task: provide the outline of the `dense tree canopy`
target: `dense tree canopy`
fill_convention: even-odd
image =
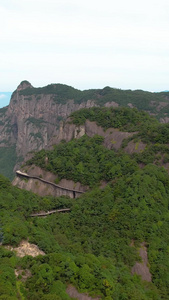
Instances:
[[[59,179],[65,178],[69,179],[73,179],[75,182],[80,181],[82,184],[92,186],[99,184],[101,180],[109,181],[124,174],[130,173],[138,167],[134,159],[133,160],[125,153],[118,154],[113,150],[108,150],[102,145],[103,141],[103,137],[95,135],[92,139],[85,135],[78,140],[73,140],[68,143],[63,142],[58,145],[54,147],[54,150],[48,151],[43,150],[36,153],[32,159],[28,161],[28,164],[34,164],[46,169],[58,175]],[[45,159],[46,155],[48,158],[48,164],[45,163]]]
[[[134,138],[146,141],[146,125],[148,140],[146,148],[143,152],[128,155],[121,148],[118,152],[106,149],[103,145],[103,138],[97,135],[92,138],[84,136],[77,140],[73,140],[68,143],[62,142],[51,150],[38,152],[28,163],[37,165],[58,175],[58,179],[65,178],[80,182],[91,188],[79,198],[73,199],[66,197],[60,197],[56,198],[51,196],[41,197],[30,192],[13,187],[9,180],[0,175],[0,257],[1,261],[0,270],[0,299],[63,300],[71,299],[66,290],[69,285],[73,286],[80,292],[99,297],[104,300],[114,299],[119,300],[165,300],[169,299],[169,262],[168,258],[169,246],[169,175],[165,169],[155,164],[154,159],[168,162],[169,154],[167,145],[168,135],[168,125],[160,125],[156,120],[149,118],[147,114],[134,110],[122,109],[119,118],[117,109],[103,110],[94,109],[84,118],[85,110],[81,112],[83,121],[91,115],[97,123],[96,113],[103,119],[110,115],[104,128],[108,128],[116,120],[123,130],[136,130],[140,125],[140,130]],[[144,241],[148,255],[148,264],[152,277],[152,282],[143,281],[139,275],[132,275],[131,269],[135,265],[136,261],[140,261],[139,249]],[[37,245],[46,254],[35,257],[27,256],[21,258],[17,257],[15,253],[7,249],[5,245],[17,246],[22,240],[26,240]],[[30,217],[31,213],[67,207],[71,209],[69,213],[57,214],[50,215],[44,218]],[[100,188],[100,183],[104,180],[105,188]],[[47,155],[49,163],[44,163]],[[14,275],[19,271],[19,276]]]
[[[0,281],[2,299],[17,299],[19,293],[25,299],[70,299],[66,292],[66,285],[71,284],[82,292],[87,292],[92,295],[99,295],[104,299],[168,299],[169,294],[168,285],[169,272],[168,257],[168,251],[169,237],[168,233],[169,177],[165,170],[150,164],[141,170],[137,168],[127,173],[122,169],[121,176],[114,179],[103,189],[96,187],[79,198],[75,200],[63,197],[59,198],[48,197],[42,198],[29,192],[12,187],[9,181],[1,176],[0,181],[0,214],[2,238],[3,244],[17,245],[21,240],[29,238],[30,242],[37,244],[46,254],[45,256],[17,258],[12,252],[5,250],[4,246],[0,246],[1,264]],[[138,249],[144,240],[148,248],[148,256],[153,283],[144,283],[138,275],[131,275],[131,267],[139,260]],[[70,213],[52,215],[45,218],[29,218],[30,213],[41,210],[48,210],[63,207],[71,207]],[[23,282],[21,274],[17,280],[14,274],[14,269],[22,269],[24,274],[28,268],[32,276]],[[133,240],[134,246],[130,247]],[[8,276],[8,282],[4,279]]]

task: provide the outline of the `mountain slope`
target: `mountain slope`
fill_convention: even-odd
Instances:
[[[169,226],[169,176],[166,170],[158,165],[167,162],[168,136],[168,124],[161,124],[154,118],[143,112],[128,108],[96,108],[84,109],[74,113],[65,123],[60,130],[60,138],[67,135],[69,142],[63,140],[51,149],[44,149],[35,153],[29,161],[24,164],[22,170],[33,175],[37,194],[40,187],[37,175],[41,180],[54,181],[58,185],[63,180],[70,180],[73,188],[80,184],[87,185],[88,191],[84,193],[78,198],[45,196],[41,197],[30,192],[13,187],[7,179],[0,177],[0,216],[1,224],[0,237],[2,244],[0,248],[1,263],[0,272],[0,292],[4,298],[16,300],[20,298],[27,299],[48,299],[69,300],[72,289],[80,298],[86,294],[87,300],[91,296],[95,299],[110,300],[115,299],[167,300],[169,296],[169,266],[168,262]],[[9,248],[19,246],[23,239],[25,244],[34,243],[43,252],[43,256],[18,258],[16,254],[6,250],[6,245],[10,244]],[[28,176],[23,176],[24,187],[32,185]],[[116,142],[122,134],[121,141],[116,148]],[[66,208],[68,212],[62,213],[56,212]],[[77,139],[72,139],[70,132],[76,135]],[[45,218],[35,216],[42,212]],[[134,145],[131,152],[130,143]],[[68,127],[70,131],[64,130]]]
[[[169,270],[168,261],[168,213],[169,177],[165,170],[150,164],[140,170],[138,166],[130,169],[118,156],[119,174],[116,174],[117,162],[110,170],[115,174],[103,190],[96,187],[75,200],[63,197],[57,198],[47,196],[43,198],[24,190],[23,191],[11,186],[10,182],[1,177],[0,194],[0,209],[2,240],[3,244],[0,248],[1,262],[0,283],[1,295],[15,296],[17,300],[17,291],[23,293],[25,299],[70,299],[66,293],[66,288],[71,284],[81,293],[87,293],[96,298],[96,296],[106,300],[117,299],[134,299],[153,300],[168,299],[169,293],[168,274]],[[26,256],[19,260],[15,254],[5,250],[3,245],[9,244],[15,246],[23,239],[37,245],[46,255],[34,257]],[[133,266],[140,261],[139,252],[143,242],[148,255],[148,267],[152,278],[147,282],[133,272]],[[70,213],[50,215],[44,218],[30,217],[32,213],[40,211],[48,211],[67,207],[71,209]],[[14,269],[22,270],[21,275],[18,279],[14,276]],[[2,276],[8,276],[8,283],[13,285],[7,288]],[[24,280],[24,274],[29,271],[32,276]]]
[[[108,87],[101,89],[97,89],[82,91],[72,88],[72,87],[60,84],[54,84],[39,88],[35,88],[27,81],[23,81],[12,95],[9,106],[0,110],[0,147],[4,150],[11,148],[16,150],[13,153],[13,160],[12,165],[16,165],[15,170],[28,152],[35,151],[48,147],[59,140],[59,135],[61,131],[63,121],[73,112],[83,108],[88,108],[96,106],[115,107],[119,106],[134,107],[145,110],[150,114],[154,115],[163,122],[168,122],[169,100],[167,92],[159,93],[151,93],[138,90],[136,91],[127,90],[125,91]],[[10,165],[8,160],[4,159],[8,171],[6,175],[11,177],[12,175]],[[3,168],[0,161],[0,172],[3,173]]]

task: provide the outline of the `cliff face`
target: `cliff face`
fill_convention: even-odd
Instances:
[[[34,150],[39,150],[46,147],[49,143],[50,138],[57,133],[57,129],[59,125],[60,120],[64,119],[68,116],[74,111],[83,107],[90,107],[94,106],[94,102],[89,100],[85,103],[79,105],[75,104],[73,100],[68,100],[66,104],[58,104],[53,101],[53,95],[43,95],[43,94],[36,96],[37,95],[25,96],[20,93],[25,87],[25,86],[19,85],[19,86],[12,96],[10,104],[6,112],[5,117],[5,123],[1,130],[2,133],[0,139],[0,144],[4,138],[10,144],[16,143],[16,151],[18,156],[25,156],[27,152]],[[27,89],[28,85],[26,85]]]
[[[64,104],[57,103],[53,100],[54,96],[51,94],[45,94],[26,96],[22,94],[23,89],[31,88],[31,84],[27,83],[27,84],[24,83],[19,85],[17,89],[13,94],[11,98],[10,104],[5,113],[6,114],[1,114],[0,124],[1,122],[0,133],[1,131],[0,140],[0,145],[3,146],[9,145],[16,144],[16,150],[17,156],[25,156],[28,152],[41,149],[47,147],[51,138],[52,137],[57,134],[57,129],[58,129],[60,120],[65,119],[74,111],[84,107],[91,107],[95,105],[94,101],[89,100],[81,104],[75,104],[73,100],[69,100]]]
[[[130,134],[126,133],[121,133],[116,130],[110,130],[106,133],[94,123],[88,122],[83,126],[77,127],[66,122],[66,126],[64,121],[69,117],[71,113],[82,108],[88,108],[101,105],[107,107],[113,106],[116,107],[119,105],[138,107],[140,109],[139,105],[143,98],[138,98],[137,102],[130,103],[134,97],[141,97],[139,91],[134,92],[130,91],[123,91],[107,87],[101,90],[88,90],[83,92],[61,84],[52,85],[42,88],[35,88],[27,81],[23,81],[17,88],[12,95],[9,106],[2,109],[0,109],[0,149],[10,148],[12,147],[16,149],[16,155],[18,163],[17,168],[28,152],[41,150],[41,149],[50,147],[63,139],[67,141],[71,140],[72,137],[77,138],[86,133],[90,136],[95,134],[99,134],[105,137],[105,145],[109,148],[113,147],[117,149],[121,144],[122,140]],[[158,108],[161,98],[153,102],[153,109]],[[147,109],[151,109],[152,103],[148,97],[147,104]],[[168,105],[168,99],[163,99],[163,104]],[[149,95],[147,96],[153,98],[157,95]]]
[[[70,128],[66,128],[67,132],[68,133],[62,134],[63,125],[63,121],[73,112],[82,108],[87,108],[95,106],[98,106],[97,101],[98,96],[96,94],[96,99],[90,99],[90,95],[79,101],[77,99],[77,95],[81,91],[75,90],[76,102],[72,97],[71,92],[74,89],[63,85],[53,85],[42,88],[33,88],[31,84],[27,81],[23,81],[17,88],[12,95],[9,106],[0,110],[0,147],[7,147],[16,146],[16,156],[21,162],[28,152],[40,150],[48,147],[55,143],[58,143],[61,139],[70,140],[72,136],[78,136],[78,128],[77,130],[70,126]],[[105,103],[105,106],[118,106],[118,104],[113,101]],[[62,87],[63,97],[60,96],[61,93],[59,89]],[[64,97],[65,89],[68,89],[66,94]],[[20,162],[18,162],[15,169],[19,166]]]
[[[67,142],[74,138],[79,138],[85,134],[89,136],[90,137],[92,137],[97,134],[105,138],[103,143],[105,147],[109,149],[113,149],[117,150],[121,147],[123,140],[135,134],[135,132],[124,132],[117,130],[119,129],[111,128],[107,129],[109,130],[104,131],[102,127],[97,125],[95,122],[92,122],[88,120],[87,119],[84,125],[82,125],[78,126],[74,124],[70,124],[69,120],[69,118],[65,124],[61,123],[59,130],[57,132],[56,136],[53,136],[50,141],[49,146],[60,143],[62,139],[63,140]],[[139,152],[141,148],[137,149],[133,148],[131,152]],[[130,147],[126,148],[126,152],[129,152],[130,148]],[[143,146],[141,150],[142,150],[146,147],[144,146]]]

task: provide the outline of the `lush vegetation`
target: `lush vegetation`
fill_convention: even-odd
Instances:
[[[16,163],[17,159],[15,146],[11,147],[1,147],[0,150],[0,172],[5,176],[12,180],[14,176],[13,171],[13,169]]]
[[[140,138],[146,143],[152,143],[167,144],[169,140],[169,124],[162,124],[157,120],[153,117],[149,116],[147,112],[141,111],[136,110],[138,109],[132,109],[123,107],[117,108],[103,108],[95,107],[88,109],[83,109],[73,112],[71,116],[72,122],[77,125],[81,125],[85,123],[86,120],[94,121],[100,126],[105,129],[112,128],[117,128],[122,131],[139,132],[134,136]]]
[[[130,141],[134,142],[136,148],[142,140],[146,145],[144,150],[138,153],[133,153],[130,156],[120,149],[118,152],[111,150],[109,150],[102,146],[103,137],[96,136],[91,139],[89,137],[85,136],[78,140],[74,140],[68,143],[63,142],[59,145],[54,147],[54,151],[48,151],[42,150],[36,153],[34,157],[27,164],[35,164],[52,172],[58,175],[59,179],[65,178],[74,180],[75,182],[80,181],[82,184],[92,186],[97,185],[102,180],[108,181],[114,179],[113,178],[121,176],[122,172],[132,172],[134,168],[138,168],[137,164],[143,163],[145,165],[150,163],[154,163],[158,165],[164,165],[169,162],[169,150],[168,146],[169,134],[169,124],[161,124],[156,120],[143,113],[134,110],[130,113],[130,109],[105,109],[95,108],[90,110],[86,117],[88,117],[91,121],[96,120],[98,125],[103,121],[103,127],[106,128],[111,127],[114,122],[114,127],[119,126],[121,130],[129,130],[135,131],[140,128],[140,130],[133,136],[123,141],[122,148],[124,149]],[[83,115],[89,110],[81,110],[81,111],[74,113],[74,121],[78,124],[82,124],[84,121]],[[114,113],[114,118],[107,119],[106,115],[110,113],[111,117]],[[48,164],[45,163],[45,157],[48,156]],[[117,115],[120,110],[120,117]],[[78,122],[83,120],[83,122]]]
[[[49,94],[53,95],[53,98],[54,102],[63,104],[67,102],[68,100],[73,99],[76,103],[80,103],[88,100],[89,99],[93,99],[97,98],[95,94],[95,92],[98,90],[87,90],[82,92],[82,91],[73,88],[73,87],[61,84],[52,84],[45,87],[39,88],[32,88],[30,87],[20,91],[20,94],[25,96],[32,95],[39,95],[43,94],[44,95]]]
[[[136,91],[128,90],[123,90],[114,88],[106,87],[102,89],[94,89],[86,90],[82,91],[66,85],[62,84],[51,84],[41,88],[37,88],[29,87],[19,92],[21,95],[28,96],[34,95],[49,94],[53,95],[53,99],[55,102],[65,104],[68,100],[73,99],[76,103],[80,103],[85,102],[88,100],[93,100],[99,105],[103,106],[105,103],[113,101],[117,103],[121,106],[127,107],[129,103],[140,110],[150,111],[158,114],[159,110],[158,108],[160,102],[166,102],[166,107],[159,109],[163,109],[166,111],[168,101],[167,99],[168,93],[153,93],[140,90],[134,90]]]
[[[136,147],[141,141],[146,144],[145,150],[139,153],[135,153],[131,156],[139,163],[147,164],[152,163],[163,165],[169,162],[169,149],[168,145],[169,137],[169,124],[162,124],[157,120],[153,117],[149,116],[146,112],[140,111],[136,109],[122,108],[101,108],[96,107],[89,109],[82,109],[73,113],[71,116],[72,122],[77,125],[81,125],[85,123],[86,120],[94,121],[105,130],[109,128],[117,128],[121,131],[135,132],[135,134],[127,139],[123,141],[122,147],[124,150],[128,143],[132,141],[135,143]]]
[[[117,128],[122,131],[139,131],[147,130],[147,128],[150,128],[159,125],[159,123],[155,118],[151,117],[147,113],[143,111],[139,111],[136,109],[127,108],[123,107],[115,108],[108,108],[92,107],[94,108],[86,109],[82,109],[78,111],[75,111],[71,116],[72,122],[77,125],[81,125],[84,124],[87,119],[91,121],[95,121],[98,125],[105,129],[105,130],[109,128]]]
[[[105,103],[114,101],[120,106],[127,107],[130,105],[140,110],[142,109],[148,112],[155,114],[156,118],[163,118],[168,116],[169,106],[167,97],[169,93],[165,92],[159,93],[152,93],[139,90],[134,91],[128,90],[123,90],[114,88],[106,87],[102,89],[94,89],[81,91],[69,86],[61,84],[52,84],[45,87],[37,88],[29,87],[23,90],[19,91],[19,93],[25,96],[25,100],[33,101],[36,97],[36,101],[43,99],[43,95],[50,95],[54,102],[64,104],[69,100],[74,100],[75,103],[83,103],[89,100],[93,100],[98,105],[102,107]],[[74,121],[79,124],[86,118],[94,119],[102,126],[106,129],[111,126],[122,129],[126,131],[140,130],[144,122],[147,126],[144,131],[144,136],[147,131],[151,122],[155,122],[152,117],[151,121],[144,113],[139,114],[136,110],[128,110],[128,112],[123,109],[123,119],[117,115],[119,115],[119,111],[108,110],[103,113],[99,112],[99,109],[94,112],[94,109],[89,112],[85,111],[81,112],[81,116],[77,114],[73,114]],[[35,124],[38,129],[44,123],[43,119],[36,119],[31,117],[26,120],[26,122]],[[4,173],[4,168],[0,168],[0,172],[9,178],[13,178],[13,172]],[[0,116],[3,117],[8,107],[0,108]],[[11,130],[10,120],[8,120],[8,124],[6,124],[6,132],[10,133],[12,129]],[[125,124],[125,118],[129,118],[130,117],[136,121]],[[117,120],[112,122],[112,116],[117,117]],[[4,120],[0,120],[0,125],[5,125]],[[147,137],[147,139],[152,136],[152,129]],[[28,84],[30,83],[24,80],[21,84]],[[8,164],[8,160],[3,158],[5,164]],[[37,139],[42,138],[39,134],[35,138]],[[94,116],[95,112],[98,112],[98,117]],[[58,124],[62,117],[58,116]],[[16,160],[12,160],[12,164],[15,164]],[[159,130],[164,130],[162,126]],[[15,90],[12,97],[16,94]],[[104,113],[106,117],[104,120]],[[33,94],[35,97],[31,97]]]
[[[149,165],[142,170],[138,169],[127,175],[122,173],[120,177],[115,179],[104,189],[96,188],[75,200],[69,199],[64,197],[58,198],[49,197],[41,198],[29,192],[12,187],[9,181],[1,176],[0,181],[0,213],[2,240],[3,244],[17,245],[24,238],[38,245],[47,254],[43,256],[18,258],[15,254],[5,250],[3,245],[0,248],[1,263],[0,272],[1,299],[20,299],[22,294],[22,299],[70,299],[66,292],[66,285],[71,284],[81,292],[87,292],[92,295],[98,295],[107,300],[116,299],[142,299],[146,300],[153,299],[169,299],[169,281],[168,249],[169,239],[168,231],[169,215],[168,210],[169,200],[169,176],[164,170],[153,165]],[[152,283],[145,282],[137,275],[131,275],[131,268],[139,258],[137,250],[143,241],[147,243],[149,264],[152,277]],[[71,207],[70,213],[52,215],[45,218],[29,218],[31,212],[41,210],[48,210],[63,207]],[[14,269],[22,270],[21,274],[17,279],[14,275]],[[24,281],[24,275],[29,269],[31,276]],[[134,246],[130,245],[134,240]]]
[[[101,180],[109,181],[113,179],[121,176],[121,174],[126,174],[131,173],[138,167],[135,161],[130,159],[129,155],[125,153],[117,153],[113,150],[108,150],[102,145],[103,139],[102,137],[96,135],[92,139],[85,135],[78,140],[73,140],[68,143],[63,142],[58,145],[54,147],[54,150],[42,150],[36,153],[32,159],[27,162],[27,164],[34,164],[39,166],[58,175],[59,179],[65,178],[69,179],[73,179],[75,182],[79,181],[83,184],[92,187],[99,184]],[[45,159],[47,155],[48,159],[48,163],[46,165]]]
[[[71,299],[66,291],[67,285],[73,285],[80,293],[87,293],[92,296],[99,296],[104,300],[114,299],[119,300],[169,300],[169,262],[168,258],[169,248],[169,176],[165,169],[154,164],[169,162],[168,133],[168,125],[159,123],[145,113],[125,108],[121,109],[105,109],[96,108],[88,110],[83,110],[73,114],[72,119],[76,124],[83,124],[86,119],[96,122],[105,129],[113,127],[138,133],[123,143],[123,148],[130,141],[138,142],[140,140],[144,141],[147,145],[144,151],[130,155],[126,154],[122,148],[118,152],[106,149],[103,145],[103,138],[97,135],[92,138],[84,136],[77,140],[73,140],[68,143],[62,142],[51,150],[38,152],[28,163],[37,165],[58,175],[58,179],[65,178],[80,182],[89,186],[90,190],[77,199],[70,199],[66,197],[55,198],[50,196],[40,197],[30,192],[13,187],[8,179],[0,175],[0,240],[1,244],[0,249],[0,299],[63,300]],[[148,255],[148,266],[152,275],[152,282],[143,281],[140,276],[131,274],[131,270],[136,261],[140,261],[139,249],[142,242],[146,244]],[[26,256],[22,258],[17,257],[15,253],[6,249],[5,245],[17,246],[22,240],[28,240],[36,245],[45,252],[45,256],[40,255],[36,257]],[[31,218],[30,214],[40,211],[47,211],[61,208],[70,208],[70,213],[55,214],[42,218]],[[99,185],[101,181],[107,184],[103,189]],[[17,269],[19,276],[14,276]],[[48,163],[44,162],[47,155]],[[138,166],[142,163],[142,169]]]

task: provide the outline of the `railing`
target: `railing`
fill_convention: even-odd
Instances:
[[[40,180],[40,181],[51,185],[59,189],[64,190],[70,192],[72,192],[75,196],[75,193],[82,194],[84,193],[84,191],[80,191],[75,189],[69,189],[58,185],[54,183],[41,178],[36,176],[32,176],[26,173],[22,172],[19,170],[17,170],[16,173],[17,175],[28,178],[36,179]]]
[[[70,208],[66,208],[64,209],[52,210],[47,212],[43,212],[31,214],[30,217],[43,216],[51,215],[51,214],[55,213],[59,212],[57,213],[63,212],[67,212],[71,210]]]

